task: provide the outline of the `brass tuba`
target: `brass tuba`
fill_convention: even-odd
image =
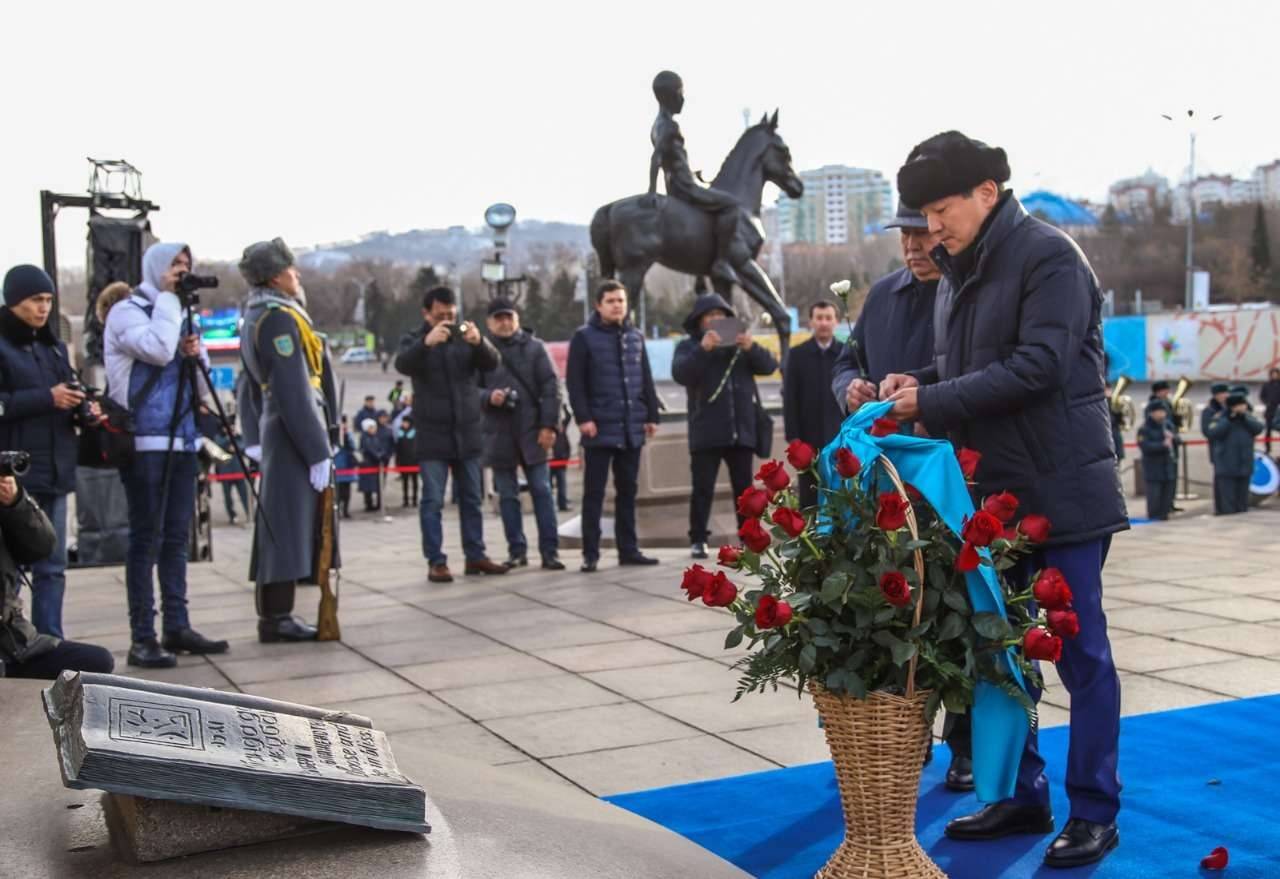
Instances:
[[[1184,430],[1192,423],[1194,412],[1191,402],[1185,398],[1193,383],[1188,377],[1184,376],[1179,379],[1170,401],[1173,409],[1175,424],[1179,431]]]
[[[1131,381],[1130,377],[1123,375],[1116,380],[1109,402],[1112,413],[1119,418],[1121,430],[1128,431],[1133,428],[1136,418],[1136,410],[1132,397],[1124,393]]]

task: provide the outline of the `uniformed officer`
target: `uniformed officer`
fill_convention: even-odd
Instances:
[[[261,459],[260,502],[250,574],[255,583],[259,641],[265,642],[314,640],[317,630],[292,615],[296,582],[314,580],[318,546],[317,509],[322,492],[332,483],[332,450],[338,417],[332,367],[324,340],[314,329],[305,308],[302,283],[291,252],[281,238],[249,245],[238,267],[250,286],[241,333],[241,357],[249,380],[241,383],[241,405],[247,451]]]

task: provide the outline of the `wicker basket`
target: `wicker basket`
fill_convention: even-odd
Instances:
[[[811,680],[809,685],[822,721],[836,772],[846,829],[845,838],[815,879],[946,879],[946,874],[929,858],[916,840],[914,830],[919,781],[931,734],[924,711],[931,692],[915,689],[916,658],[910,660],[905,697],[876,691],[863,700],[833,694]],[[918,525],[905,488],[893,464],[883,457],[879,460],[908,506],[907,525],[914,539],[919,537]],[[916,549],[914,563],[921,584],[916,597],[915,622],[918,626],[923,605],[925,571],[922,553]]]

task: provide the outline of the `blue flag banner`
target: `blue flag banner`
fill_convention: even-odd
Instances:
[[[836,437],[821,452],[817,467],[824,484],[837,485],[840,479],[834,467],[834,455],[840,447],[848,448],[863,464],[859,477],[868,492],[893,489],[885,476],[882,485],[872,486],[871,481],[881,469],[871,466],[882,455],[894,465],[903,480],[916,488],[938,514],[944,524],[958,539],[965,519],[975,511],[973,501],[950,442],[899,434],[875,437],[868,432],[876,419],[887,416],[892,404],[888,401],[864,405],[844,422]],[[1027,715],[1018,701],[988,681],[976,681],[974,705],[970,708],[972,724],[973,765],[976,794],[981,802],[995,802],[1012,796],[1029,728]],[[993,566],[983,565],[966,575],[969,597],[975,613],[1005,614],[1004,597]],[[1002,658],[1017,683],[1026,690],[1026,683],[1012,658],[1011,650]],[[983,547],[979,552],[989,562],[989,551]]]

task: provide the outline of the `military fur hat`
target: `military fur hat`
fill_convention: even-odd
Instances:
[[[245,248],[238,268],[245,280],[252,286],[264,286],[283,271],[296,263],[294,256],[282,238],[276,238],[270,241],[263,241],[252,244]]]
[[[1003,185],[1010,177],[1010,170],[1005,151],[970,138],[957,131],[946,131],[923,141],[914,148],[899,171],[897,181],[901,201],[906,207],[918,210],[927,204],[949,196],[966,193],[988,179]]]

